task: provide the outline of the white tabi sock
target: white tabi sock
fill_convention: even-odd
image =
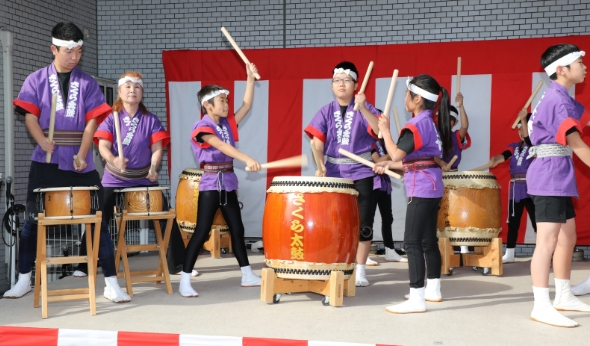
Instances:
[[[182,272],[180,281],[179,286],[179,293],[184,297],[197,297],[198,293],[192,288],[191,283],[191,273],[188,273]]]
[[[578,326],[578,323],[562,315],[551,305],[549,297],[549,292],[548,288],[537,287],[533,286],[534,302],[534,306],[530,316],[532,320],[560,327],[574,327]]]

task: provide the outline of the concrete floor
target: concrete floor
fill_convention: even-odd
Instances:
[[[207,253],[200,256],[196,267],[201,275],[194,280],[193,286],[201,296],[191,299],[183,298],[177,293],[179,276],[173,276],[173,295],[167,295],[163,286],[146,283],[134,285],[134,296],[131,303],[115,304],[102,297],[104,282],[100,274],[97,290],[97,316],[90,315],[87,303],[78,301],[49,304],[49,319],[42,319],[40,309],[33,309],[33,293],[16,300],[0,299],[0,325],[60,328],[159,332],[185,334],[237,336],[413,345],[548,345],[583,344],[590,334],[590,313],[566,312],[565,315],[576,320],[581,326],[571,329],[554,327],[531,321],[532,295],[529,271],[530,258],[518,258],[517,263],[505,265],[503,277],[483,276],[469,268],[456,268],[453,276],[443,276],[442,285],[443,303],[427,303],[427,312],[422,314],[396,315],[385,312],[385,306],[402,301],[409,288],[406,264],[385,262],[382,256],[371,257],[382,264],[377,267],[368,267],[367,273],[371,286],[357,289],[356,297],[344,298],[344,307],[323,307],[320,296],[312,293],[284,295],[279,304],[265,304],[260,301],[260,288],[240,288],[240,273],[237,263],[230,253],[219,259],[211,259]],[[573,264],[572,283],[578,283],[590,275],[590,261]],[[141,255],[129,258],[133,269],[150,268],[155,265],[155,256]],[[50,284],[50,289],[85,285],[86,280],[69,277]],[[262,254],[249,253],[253,268],[258,274],[264,265]],[[590,295],[581,300],[590,304]],[[553,297],[553,284],[551,279],[550,291]]]

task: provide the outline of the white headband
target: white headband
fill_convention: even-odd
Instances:
[[[558,65],[559,66],[567,66],[574,62],[579,58],[586,55],[584,51],[576,51],[578,52],[573,52],[566,55],[560,58],[549,65],[545,68],[546,73],[550,76],[556,73]]]
[[[138,83],[143,89],[143,82],[141,78],[126,76],[118,80],[118,86],[120,86],[124,84],[129,81],[130,81],[133,83]]]
[[[222,90],[217,90],[209,93],[202,97],[201,102],[202,106],[204,103],[204,102],[209,100],[223,93],[227,96],[229,95],[229,91],[224,89],[220,89]]]
[[[437,102],[438,98],[438,95],[434,94],[431,93],[413,84],[409,84],[411,80],[409,76],[406,82],[407,87],[410,91],[423,97],[431,101],[436,102]]]
[[[52,37],[52,41],[53,45],[60,47],[65,47],[71,50],[72,49],[76,47],[84,45],[83,44],[83,40],[79,40],[78,42],[71,41],[73,40],[67,41],[62,40]]]
[[[349,70],[351,69],[346,69],[346,70],[342,68],[335,68],[334,71],[334,76],[337,74],[343,73],[348,75],[352,77],[355,81],[357,78],[357,74],[353,71]]]

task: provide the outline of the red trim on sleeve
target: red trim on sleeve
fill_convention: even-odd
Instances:
[[[320,140],[325,143],[326,141],[326,135],[311,125],[308,125],[304,130],[304,131],[308,136],[311,140],[314,137],[318,138]]]
[[[378,135],[375,133],[370,124],[367,124],[367,128],[368,134],[372,137],[376,139],[378,139]],[[379,118],[383,115],[381,114],[377,115],[374,115],[378,118]],[[379,133],[379,130],[378,131]]]
[[[458,145],[458,147],[460,150],[464,150],[468,149],[471,145],[471,139],[469,135],[469,133],[467,133],[465,137],[466,143],[467,144],[463,145],[460,136],[460,130],[459,130],[455,132]]]
[[[556,142],[562,145],[567,146],[566,133],[569,130],[573,127],[576,127],[580,132],[580,136],[582,132],[582,129],[579,122],[578,122],[572,118],[567,117],[562,123],[561,123],[558,129],[558,131],[556,135]]]
[[[585,109],[580,119],[580,124],[582,128],[586,126],[589,126],[590,120],[590,111],[587,109]]]
[[[91,110],[87,113],[85,118],[87,123],[88,122],[93,119],[96,118],[97,122],[97,126],[104,121],[107,117],[112,111],[111,107],[108,104],[104,103],[99,106]]]
[[[234,141],[237,142],[239,141],[239,136],[237,123],[235,119],[235,115],[233,114],[229,114],[227,119],[230,126],[231,131],[234,138]]]
[[[105,130],[97,130],[94,135],[93,139],[95,144],[98,145],[99,145],[99,140],[102,139],[110,141],[112,143],[114,143],[114,138],[113,134]]]
[[[19,107],[23,109],[29,113],[32,114],[38,118],[40,117],[40,108],[36,105],[32,103],[18,99],[13,100],[13,104],[15,107]]]
[[[412,132],[414,141],[414,151],[416,151],[422,148],[423,144],[422,140],[421,135],[417,128],[414,124],[407,124],[402,128],[402,132],[405,128],[406,129]]]
[[[191,134],[191,141],[195,143],[199,148],[204,149],[211,147],[208,143],[204,142],[205,143],[200,143],[196,140],[196,136],[200,133],[204,133],[211,134],[215,136],[217,136],[216,135],[213,129],[209,127],[205,126],[203,127],[199,127],[194,130]]]
[[[168,146],[170,142],[170,138],[169,134],[165,131],[160,131],[151,135],[150,142],[150,146],[158,142],[158,141],[162,141],[162,148]]]

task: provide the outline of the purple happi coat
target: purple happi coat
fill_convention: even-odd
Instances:
[[[414,151],[407,155],[402,161],[404,163],[410,160],[422,159],[431,160],[435,157],[442,157],[442,142],[435,124],[432,118],[432,110],[424,110],[408,121],[402,130],[408,130],[412,132],[414,140]],[[438,198],[443,196],[444,192],[444,185],[442,179],[442,169],[438,167],[415,170],[411,170],[404,174],[404,180],[407,197]]]
[[[555,81],[551,81],[550,85],[545,91],[534,110],[528,123],[529,137],[533,145],[548,144],[560,144],[567,147],[566,132],[574,126],[581,132],[590,119],[590,112],[584,110],[583,106],[569,95],[565,87]],[[574,167],[572,158],[568,156],[555,156],[534,159],[527,172],[528,194],[539,196],[566,196],[579,197],[575,177]]]
[[[508,145],[506,149],[512,153],[510,160],[510,175],[519,174],[526,174],[528,169],[532,162],[533,158],[526,159],[529,153],[529,146],[523,142],[515,142]],[[526,181],[519,180],[513,181],[511,178],[511,182],[509,199],[514,199],[515,203],[523,199],[530,197],[527,191],[527,185]]]
[[[471,145],[471,139],[468,133],[466,135],[463,141],[461,141],[460,134],[460,130],[455,130],[452,135],[452,155],[447,155],[443,154],[442,160],[446,162],[450,162],[455,155],[458,157],[451,167],[451,170],[457,170],[462,158],[462,151],[468,149]]]
[[[389,194],[391,194],[392,190],[391,180],[389,176],[385,174],[376,174],[374,178],[374,189],[377,190],[385,191]],[[381,157],[387,155],[387,151],[385,147],[384,140],[380,139],[375,141],[373,147],[377,154]]]
[[[151,164],[151,146],[159,141],[162,141],[162,147],[166,147],[170,141],[170,137],[162,125],[157,116],[151,113],[144,114],[138,109],[135,115],[131,118],[124,108],[119,114],[119,119],[123,152],[124,157],[129,160],[126,165],[127,168],[136,169],[143,168]],[[111,152],[115,157],[119,155],[115,129],[114,117],[112,113],[98,128],[94,136],[95,142],[98,146],[98,140],[106,140],[112,143]],[[124,179],[116,176],[105,169],[102,181],[103,186],[112,187],[130,187],[152,185],[157,185],[146,178],[140,179]]]
[[[354,111],[354,97],[348,106],[345,116],[341,115],[340,106],[336,100],[321,108],[316,114],[304,131],[310,138],[316,137],[324,143],[324,155],[337,158],[347,158],[338,152],[338,148],[342,148],[352,153],[357,155],[371,152],[373,144],[377,136],[372,130],[368,122],[360,111]],[[360,163],[350,164],[337,164],[326,162],[326,177],[344,178],[355,180],[371,177],[375,175],[371,168]],[[366,107],[376,116],[380,114],[372,105],[367,102]]]
[[[219,124],[216,124],[212,118],[206,115],[194,124],[191,139],[192,148],[196,159],[200,162],[201,167],[207,163],[233,162],[233,158],[222,153],[222,152],[206,143],[197,141],[197,135],[202,134],[211,134],[216,136],[222,141],[235,147],[235,143],[238,139],[237,128],[234,115],[231,114],[226,118],[219,117]],[[203,174],[200,181],[199,187],[199,191],[222,190],[233,191],[238,189],[238,180],[236,174],[233,172],[225,172],[218,174]]]
[[[52,94],[57,94],[55,125],[54,129],[83,132],[88,121],[92,119],[97,119],[97,125],[101,123],[111,111],[110,105],[106,104],[104,96],[94,78],[77,68],[71,71],[69,91],[64,103],[61,87],[59,83],[58,76],[53,63],[29,75],[24,82],[17,99],[13,101],[14,107],[18,106],[39,119],[39,124],[42,130],[48,130],[50,121],[51,105]],[[50,164],[58,164],[59,169],[64,170],[75,171],[73,163],[73,156],[78,154],[79,146],[61,146],[55,145]],[[46,163],[46,154],[38,144],[34,149],[31,159],[33,161]],[[90,148],[85,158],[87,166],[80,174],[95,170],[92,150]]]

